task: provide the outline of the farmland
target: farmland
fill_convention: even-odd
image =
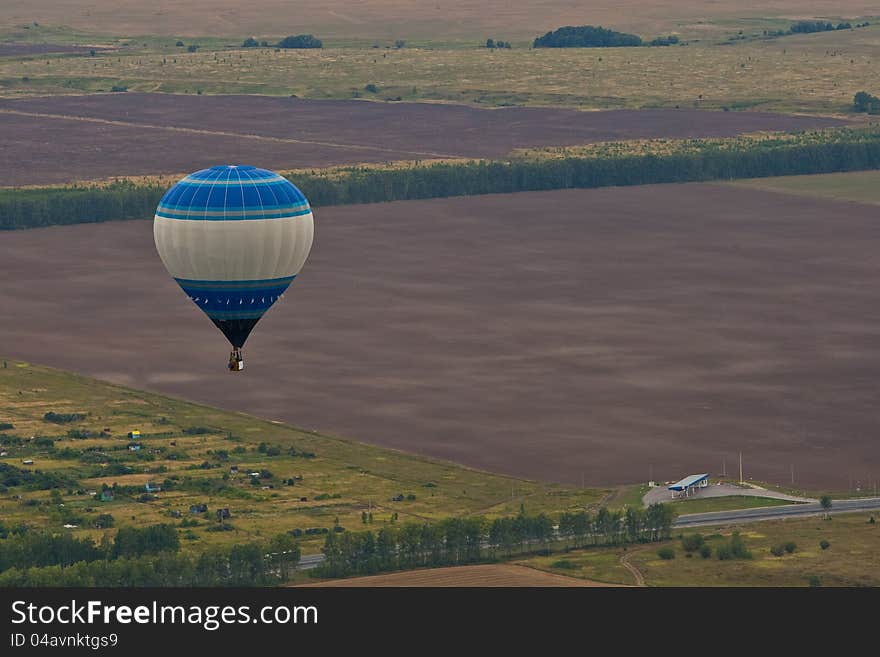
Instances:
[[[742,450],[747,478],[787,484],[793,464],[800,488],[839,491],[874,487],[880,468],[872,436],[876,431],[877,287],[863,283],[878,278],[876,207],[711,184],[688,184],[528,193],[325,208],[317,211],[317,240],[310,262],[284,300],[257,328],[247,348],[248,371],[231,379],[224,370],[226,347],[222,337],[174,285],[155,256],[150,221],[130,221],[5,233],[3,307],[16,309],[17,322],[3,324],[0,335],[8,355],[343,436],[533,479],[606,485],[643,481],[672,479],[733,463]]]
[[[804,196],[823,198],[869,204],[880,205],[880,171],[872,170],[868,171],[816,175],[810,176],[787,176],[750,180],[742,180],[731,184],[747,189],[757,189]]]
[[[101,43],[108,51],[96,50],[94,57],[76,53],[40,56],[33,54],[0,58],[0,96],[62,95],[126,89],[130,91],[187,94],[253,94],[318,99],[363,99],[381,101],[430,101],[495,107],[514,105],[563,106],[584,109],[635,109],[668,108],[752,110],[821,113],[849,112],[855,92],[880,88],[877,60],[880,54],[880,26],[880,22],[863,28],[769,39],[761,37],[761,25],[746,29],[755,38],[743,38],[736,29],[725,29],[728,40],[717,31],[713,38],[696,40],[683,47],[532,49],[522,42],[512,49],[495,50],[478,47],[484,40],[447,47],[440,43],[427,42],[397,49],[367,42],[333,45],[318,50],[277,50],[270,48],[239,48],[240,41],[204,39],[195,53],[175,45],[175,38],[121,39],[84,33],[75,38],[81,44]],[[7,41],[39,40],[39,28],[6,34]],[[51,31],[44,38],[55,39]]]
[[[120,94],[0,100],[0,134],[6,146],[0,156],[5,185],[34,185],[136,175],[185,173],[222,161],[260,161],[262,165],[281,169],[316,168],[332,165],[373,162],[505,157],[513,151],[624,140],[731,137],[745,133],[826,128],[844,123],[836,119],[755,112],[705,112],[694,110],[664,110],[592,112],[545,108],[506,108],[493,111],[471,107],[418,103],[369,103],[358,101],[307,101],[283,98],[235,96],[180,96]]]
[[[0,420],[12,425],[0,434],[3,456],[0,463],[27,471],[37,471],[71,481],[62,490],[62,502],[50,500],[49,491],[11,485],[0,494],[0,514],[7,529],[21,524],[58,531],[63,523],[77,525],[72,534],[97,539],[116,530],[93,527],[99,514],[111,513],[118,526],[141,527],[162,522],[181,526],[183,550],[200,552],[211,546],[237,544],[299,529],[305,552],[319,550],[325,537],[321,530],[339,525],[353,531],[363,526],[361,512],[370,512],[376,525],[387,523],[395,513],[401,523],[480,513],[490,516],[515,512],[523,502],[531,512],[556,511],[597,503],[602,491],[572,489],[497,476],[431,460],[341,440],[284,425],[107,384],[26,363],[6,361],[0,372]],[[230,508],[229,531],[214,531],[216,508]],[[59,425],[43,418],[48,413],[77,413],[85,416]],[[99,493],[104,485],[122,487],[112,501],[102,501],[88,492]],[[148,481],[165,486],[152,500],[142,499]],[[192,504],[207,504],[209,512],[193,515],[188,510]],[[413,498],[393,503],[390,498],[405,493]],[[141,431],[140,438],[126,438],[133,428]],[[134,443],[141,446],[136,452],[127,448]]]
[[[807,586],[815,576],[821,586],[880,586],[880,524],[869,522],[870,516],[862,513],[833,516],[832,521],[819,518],[764,522],[738,529],[753,558],[720,561],[716,556],[704,559],[698,554],[687,557],[680,540],[670,543],[676,553],[673,559],[661,559],[657,554],[657,547],[629,548],[629,562],[641,572],[648,586]],[[565,556],[535,557],[521,563],[559,574],[621,584],[633,584],[633,577],[620,563],[620,559],[626,552],[621,548],[598,548],[571,552]],[[702,532],[714,555],[719,545],[729,540],[733,530],[704,528]],[[790,542],[795,544],[794,552],[775,557],[770,551],[772,547]],[[824,549],[819,545],[824,540],[830,544]]]
[[[870,0],[845,0],[839,3],[828,0],[776,0],[762,4],[707,4],[696,0],[654,0],[650,2],[601,0],[591,3],[588,15],[576,0],[549,0],[538,3],[513,3],[496,0],[476,4],[459,0],[430,1],[376,0],[354,4],[338,0],[298,2],[295,7],[283,0],[258,0],[245,6],[232,0],[177,2],[158,0],[148,5],[132,0],[94,2],[85,7],[69,0],[7,0],[0,8],[0,24],[59,24],[117,34],[140,35],[149,33],[203,37],[207,35],[239,36],[243,32],[259,36],[276,34],[280,28],[289,26],[338,39],[413,39],[484,40],[488,36],[526,40],[560,25],[578,25],[587,20],[620,29],[654,35],[678,31],[691,37],[712,37],[728,32],[778,26],[804,16],[827,16],[831,19],[867,15],[878,10]]]
[[[567,577],[517,565],[503,564],[488,564],[484,565],[463,566],[406,571],[387,574],[325,581],[307,584],[304,586],[339,587],[554,587],[607,586],[605,583],[594,582],[580,578]]]

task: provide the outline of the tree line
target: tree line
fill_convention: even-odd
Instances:
[[[87,587],[200,586],[266,586],[289,581],[300,559],[300,548],[291,534],[281,534],[267,541],[212,548],[198,555],[180,554],[177,530],[171,525],[157,525],[143,528],[121,528],[113,541],[105,540],[99,545],[87,538],[77,539],[68,534],[41,533],[22,531],[0,540],[0,587],[77,586]]]
[[[838,172],[880,168],[880,132],[852,130],[838,133],[826,141],[769,145],[759,143],[728,148],[712,148],[683,153],[656,154],[652,153],[595,157],[569,157],[526,160],[444,163],[393,169],[355,168],[329,178],[319,172],[298,174],[295,183],[315,207],[482,194],[574,188],[587,188]],[[151,217],[165,189],[122,182],[103,187],[91,188],[75,187],[0,191],[0,230]]]
[[[603,507],[594,515],[584,511],[561,514],[557,525],[547,514],[528,515],[522,509],[517,516],[488,520],[482,517],[445,519],[436,523],[406,523],[400,526],[389,525],[378,530],[327,535],[324,548],[325,559],[315,572],[321,577],[344,577],[415,568],[459,565],[494,560],[528,552],[548,550],[553,545],[584,547],[588,545],[619,545],[629,543],[658,541],[670,538],[674,513],[668,505],[656,504],[645,509],[633,508],[622,511],[611,511]]]

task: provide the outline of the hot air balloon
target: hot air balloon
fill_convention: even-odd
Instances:
[[[314,226],[309,203],[299,189],[277,173],[251,166],[213,166],[188,175],[168,190],[159,203],[154,218],[154,238],[157,251],[167,270],[193,302],[205,313],[228,339],[232,347],[228,365],[230,372],[244,369],[241,349],[257,322],[282,295],[303,267],[312,246]]]

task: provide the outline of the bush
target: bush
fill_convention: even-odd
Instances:
[[[277,45],[279,48],[294,49],[301,49],[322,48],[323,45],[321,40],[316,38],[310,34],[300,34],[302,35],[288,36],[281,40]]]
[[[660,558],[664,560],[671,560],[675,558],[675,553],[673,549],[669,547],[665,547],[658,550],[657,553]]]
[[[368,83],[370,84],[365,85],[364,90],[370,93],[378,93],[379,90],[377,86],[373,83]]]
[[[551,568],[563,569],[568,570],[572,570],[577,568],[577,566],[574,562],[569,560],[561,559],[554,562],[550,564]]]
[[[810,576],[808,580],[810,588],[811,587],[819,587],[821,586],[821,582],[819,578],[820,577],[813,575],[815,576]]]
[[[111,92],[115,92],[118,93],[122,92],[126,92],[128,91],[128,87],[124,85],[113,85],[111,88]]]
[[[254,37],[249,37],[243,41],[242,46],[243,48],[247,48],[258,47],[259,45],[258,41]]]
[[[680,43],[679,42],[679,36],[671,35],[666,37],[658,37],[652,40],[649,44],[651,46],[668,46]]]
[[[79,413],[58,413],[50,411],[43,415],[43,420],[51,423],[62,424],[84,420],[87,415]]]
[[[615,31],[598,26],[587,25],[578,27],[570,26],[563,27],[535,39],[533,43],[534,48],[545,47],[613,47],[636,46],[642,45],[642,39],[635,35]]]
[[[183,429],[183,433],[189,435],[201,435],[213,433],[211,427],[197,426],[192,426],[187,428]]]
[[[830,543],[828,540],[824,539],[822,540],[821,540],[819,545],[822,550],[826,550],[830,547]]]
[[[877,97],[864,91],[859,91],[854,95],[853,104],[853,111],[858,112],[866,112],[870,114],[875,114],[880,113],[880,98]]]
[[[187,51],[191,53],[195,53],[199,48],[201,46],[194,44],[190,44],[192,45],[187,46]]]
[[[712,550],[709,545],[704,543],[700,548],[699,552],[701,557],[704,559],[708,559],[711,558]]]
[[[785,549],[783,545],[775,545],[770,548],[770,551],[773,556],[780,557],[785,554]]]
[[[99,529],[104,529],[113,527],[115,522],[114,517],[108,513],[104,513],[97,516],[94,522],[94,526]]]
[[[732,555],[738,559],[752,559],[752,554],[746,547],[744,542],[738,532],[734,532],[730,540],[730,546]]]
[[[784,544],[784,548],[785,552],[791,554],[795,552],[797,547],[795,542],[791,541],[789,541]]]
[[[0,431],[14,429],[14,425],[12,423],[4,422],[0,422]]]
[[[175,45],[178,47],[182,47],[185,45],[183,41],[177,41]]]
[[[704,543],[704,537],[700,534],[690,534],[682,538],[682,543],[683,547],[686,552],[694,552],[700,549],[700,548]]]

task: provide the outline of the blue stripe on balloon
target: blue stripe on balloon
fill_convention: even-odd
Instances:
[[[175,277],[175,281],[182,286],[187,286],[192,288],[207,289],[219,291],[242,289],[250,289],[286,287],[297,277],[293,276],[271,279],[247,280],[200,280],[179,278]]]
[[[190,212],[168,210],[160,206],[156,211],[156,216],[171,219],[202,221],[206,220],[213,221],[232,221],[255,220],[289,218],[307,215],[312,211],[308,208],[296,211],[264,212],[249,210],[246,214],[236,213],[232,215],[200,213],[194,210]]]
[[[185,279],[175,279],[187,295],[212,319],[258,318],[268,310],[286,290],[295,276],[285,278],[251,281],[201,281]]]

